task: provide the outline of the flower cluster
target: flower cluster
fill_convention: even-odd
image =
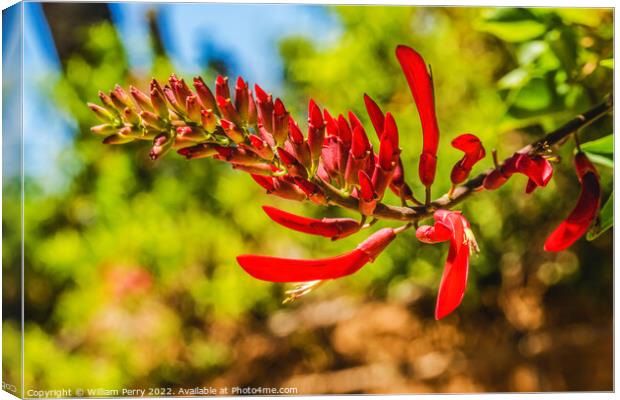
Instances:
[[[420,182],[425,188],[424,202],[418,201],[406,181],[396,120],[390,112],[384,112],[369,95],[364,94],[364,103],[380,146],[374,148],[360,119],[351,112],[335,116],[310,99],[304,133],[281,99],[272,96],[256,84],[253,89],[239,76],[232,91],[227,77],[217,76],[213,92],[199,76],[193,79],[193,90],[184,80],[172,75],[164,85],[153,79],[147,94],[132,86],[128,92],[117,85],[109,94],[99,92],[101,105],[88,104],[102,123],[91,128],[92,133],[104,135],[104,144],[121,144],[143,139],[151,143],[150,156],[154,161],[172,149],[188,159],[211,158],[227,162],[234,168],[246,172],[270,194],[295,201],[310,201],[319,205],[334,205],[357,211],[361,218],[332,218],[314,219],[296,215],[265,205],[264,212],[275,222],[289,229],[337,240],[369,228],[379,219],[390,218],[407,222],[400,227],[379,229],[349,252],[336,257],[314,260],[301,260],[242,254],[237,259],[241,267],[254,278],[275,282],[307,282],[289,293],[293,299],[308,292],[326,280],[339,278],[353,273],[372,261],[401,233],[413,226],[423,217],[434,216],[435,224],[417,227],[416,236],[423,243],[451,242],[437,299],[436,318],[440,319],[452,312],[461,302],[465,291],[470,253],[479,251],[469,223],[461,212],[448,210],[431,201],[431,188],[435,179],[439,136],[432,77],[422,56],[410,47],[397,46],[396,54],[409,86],[421,121],[423,142],[418,171]],[[598,174],[582,152],[576,158],[578,177],[583,186],[582,193],[574,210],[545,243],[545,250],[556,251],[566,248],[582,235],[595,217],[600,201]],[[526,192],[546,186],[552,176],[553,168],[544,152],[536,150],[516,153],[488,173],[479,189],[499,189],[515,172],[528,176]],[[452,140],[452,146],[465,154],[451,170],[452,193],[456,186],[466,181],[475,164],[485,157],[486,151],[476,135],[464,134]],[[385,192],[389,189],[401,199],[401,207],[383,204]]]

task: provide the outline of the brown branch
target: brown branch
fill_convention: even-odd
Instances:
[[[456,205],[480,188],[484,180],[495,168],[490,168],[462,185],[456,187],[450,197],[446,194],[432,202],[430,206],[407,207],[393,206],[379,203],[374,212],[373,217],[380,219],[405,221],[414,222],[431,216],[435,210],[440,208],[447,209]],[[606,101],[579,115],[564,125],[518,151],[520,153],[533,154],[546,147],[558,144],[571,134],[583,128],[613,110],[613,99],[610,95]],[[345,208],[356,211],[358,210],[358,202],[355,198],[343,196],[332,187],[325,184],[318,178],[315,183],[319,184],[333,204]]]

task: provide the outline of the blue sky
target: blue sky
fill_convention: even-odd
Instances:
[[[156,9],[166,52],[170,55],[176,69],[182,74],[198,73],[205,61],[213,57],[226,58],[232,66],[231,76],[240,74],[251,81],[259,81],[271,91],[277,91],[281,86],[282,65],[278,55],[277,43],[283,36],[298,35],[311,38],[320,46],[326,46],[340,36],[340,27],[334,15],[323,6],[301,5],[274,5],[115,3],[110,3],[110,9],[113,21],[118,30],[132,68],[147,73],[152,64],[152,54],[147,45],[148,29],[146,14],[150,9]],[[58,154],[74,134],[75,125],[70,116],[62,113],[49,98],[48,90],[60,73],[60,64],[48,25],[39,2],[24,3],[24,74],[29,78],[24,80],[24,133],[26,174],[40,178],[49,189],[58,186],[62,177],[54,166]]]

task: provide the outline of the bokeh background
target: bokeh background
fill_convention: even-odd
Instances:
[[[413,45],[432,65],[442,137],[436,194],[448,189],[450,168],[460,155],[448,142],[463,131],[478,134],[488,150],[496,148],[502,158],[603,100],[613,87],[613,15],[610,9],[511,9],[282,5],[103,3],[24,3],[25,277],[25,389],[85,388],[296,387],[299,393],[370,393],[612,390],[612,229],[590,243],[583,238],[568,250],[554,255],[541,251],[544,238],[572,207],[580,189],[571,164],[572,143],[557,150],[561,160],[548,187],[525,196],[525,178],[516,177],[498,191],[478,194],[459,207],[468,216],[483,252],[471,262],[468,289],[461,308],[443,321],[433,321],[434,300],[447,250],[446,245],[423,245],[410,233],[398,238],[377,260],[354,275],[332,282],[289,306],[281,304],[286,286],[254,280],[238,267],[234,256],[246,252],[307,258],[335,255],[353,247],[362,239],[356,236],[335,242],[284,230],[262,214],[261,203],[309,216],[348,215],[339,209],[323,209],[270,197],[247,176],[213,160],[186,161],[173,153],[156,162],[149,161],[147,145],[104,146],[87,128],[97,122],[84,104],[117,83],[146,89],[150,78],[166,79],[172,71],[187,80],[199,73],[211,82],[217,74],[240,75],[280,96],[300,122],[310,97],[334,113],[352,110],[367,123],[361,95],[366,91],[397,118],[409,183],[421,194],[416,172],[421,136],[417,113],[393,53],[397,44]],[[18,382],[19,346],[19,282],[14,275],[4,274],[3,381]],[[19,266],[19,207],[15,202],[3,202],[3,269]],[[612,134],[611,118],[604,118],[582,131],[582,141]],[[18,169],[3,180],[5,199],[19,194]],[[612,161],[599,165],[606,200],[612,189]],[[490,157],[476,166],[474,173],[491,165]]]

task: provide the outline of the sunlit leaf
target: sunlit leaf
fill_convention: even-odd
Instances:
[[[602,154],[608,155],[614,153],[614,139],[613,134],[611,134],[601,138],[588,142],[581,144],[581,149],[589,153]]]
[[[612,157],[591,153],[587,151],[583,151],[588,157],[591,161],[599,165],[611,168],[613,169],[613,165],[614,165]]]
[[[613,200],[614,196],[612,192],[608,199],[601,209],[599,215],[595,224],[591,228],[588,232],[586,238],[591,241],[595,239],[603,233],[613,226],[613,206],[614,202]]]

